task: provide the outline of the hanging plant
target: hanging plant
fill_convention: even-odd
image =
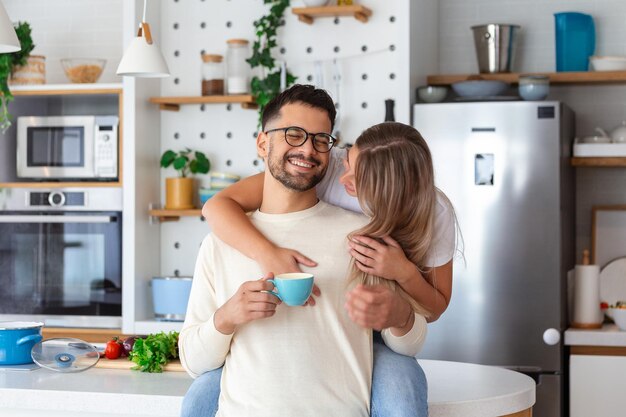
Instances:
[[[251,90],[256,102],[259,107],[259,127],[260,125],[263,112],[269,101],[280,93],[280,68],[276,67],[275,59],[271,56],[271,50],[277,46],[276,38],[278,28],[284,24],[283,16],[285,11],[290,5],[290,0],[264,0],[264,3],[270,5],[269,13],[258,20],[254,22],[256,33],[256,40],[254,41],[252,55],[247,61],[252,68],[261,67],[263,74],[261,78],[256,76],[252,78],[251,85]],[[297,78],[287,71],[286,76],[286,86],[293,84]]]
[[[0,54],[0,82],[1,104],[2,108],[0,112],[0,129],[3,133],[11,126],[10,117],[7,106],[10,101],[14,99],[8,85],[8,79],[13,69],[17,66],[21,66],[26,65],[27,59],[34,47],[33,41],[31,35],[31,28],[27,22],[20,22],[14,27],[22,50],[12,53]]]

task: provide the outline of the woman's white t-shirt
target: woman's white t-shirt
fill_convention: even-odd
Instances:
[[[435,267],[443,265],[449,262],[453,257],[455,249],[455,223],[453,213],[448,203],[438,194],[436,208],[432,247],[427,257],[426,266]],[[344,172],[343,161],[347,155],[347,149],[343,148],[332,148],[327,171],[323,179],[316,187],[317,194],[320,199],[328,203],[356,212],[363,212],[356,197],[348,195],[343,185],[339,183],[339,179]]]

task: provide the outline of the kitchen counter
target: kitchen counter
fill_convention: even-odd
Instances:
[[[601,346],[626,347],[626,331],[622,331],[614,324],[604,324],[601,329],[580,329],[570,328],[565,331],[564,338],[565,345],[572,346]]]
[[[113,415],[117,417],[146,416],[178,417],[183,396],[193,380],[184,372],[167,372],[160,374],[149,374],[132,371],[101,369],[93,368],[81,373],[58,373],[43,369],[31,371],[0,371],[0,415],[8,417],[42,417],[101,417]],[[431,417],[469,417],[508,416],[514,414],[518,416],[530,416],[530,410],[535,401],[535,382],[523,374],[500,368],[462,363],[425,360],[419,360],[427,376],[429,387],[429,408]]]

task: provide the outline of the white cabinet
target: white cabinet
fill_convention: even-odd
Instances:
[[[626,396],[624,388],[624,379],[626,375],[626,356],[574,355],[570,355],[570,417],[611,417],[623,415],[626,408]]]

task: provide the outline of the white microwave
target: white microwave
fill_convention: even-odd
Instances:
[[[32,116],[17,118],[17,178],[40,180],[48,179],[69,180],[116,180],[118,176],[118,129],[119,119],[115,116],[55,116],[49,117]]]

